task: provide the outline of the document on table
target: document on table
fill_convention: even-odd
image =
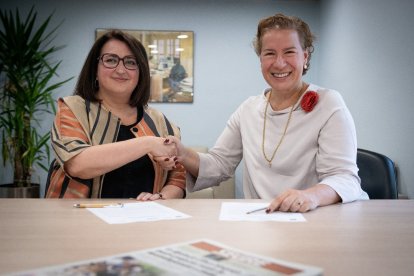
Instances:
[[[220,220],[231,221],[269,221],[292,222],[302,222],[307,221],[301,213],[277,212],[273,212],[268,214],[263,210],[249,214],[247,214],[248,212],[269,206],[270,203],[250,203],[228,202],[223,202],[221,206]]]
[[[231,276],[250,275],[266,275],[270,276],[291,275],[301,276],[306,275],[323,275],[323,269],[319,267],[306,265],[268,257],[259,255],[244,251],[210,240],[203,239],[178,244],[166,245],[165,246],[136,251],[77,262],[39,268],[29,271],[24,271],[13,274],[11,276],[60,275],[161,275],[167,276],[186,275],[198,276],[221,275]]]
[[[119,224],[137,222],[143,222],[163,220],[169,220],[189,218],[190,216],[173,209],[165,206],[161,204],[154,202],[138,202],[136,203],[126,203],[120,208],[86,208],[91,212],[109,224]]]

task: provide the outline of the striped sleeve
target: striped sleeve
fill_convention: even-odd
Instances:
[[[172,185],[177,186],[181,188],[185,191],[186,189],[186,171],[184,167],[180,163],[176,168],[168,172],[167,180],[165,184],[166,185]],[[170,123],[166,117],[164,115],[164,119],[168,130],[168,134],[176,136],[177,138],[181,139],[181,134],[179,128],[174,125],[174,124]]]
[[[62,99],[58,99],[58,111],[55,118],[52,128],[51,137],[51,143],[57,159],[59,163],[63,166],[65,162],[78,154],[90,146],[90,141],[88,137],[87,133],[80,123],[77,119],[75,115]]]
[[[165,184],[165,186],[168,185],[173,185],[178,187],[184,190],[185,192],[186,188],[186,171],[184,167],[180,164],[174,169],[168,172],[167,180]]]

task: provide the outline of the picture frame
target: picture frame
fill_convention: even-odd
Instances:
[[[194,65],[193,59],[194,53],[194,31],[179,31],[139,30],[121,29],[122,31],[131,35],[139,40],[146,49],[149,61],[151,78],[151,92],[150,103],[193,103],[194,91],[193,87],[194,79],[193,71]],[[96,31],[95,40],[111,29],[98,28]]]

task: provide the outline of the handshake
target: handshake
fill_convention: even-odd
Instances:
[[[178,165],[184,162],[189,150],[186,148],[184,146],[178,138],[174,136],[168,136],[165,138],[155,137],[153,145],[151,148],[150,154],[152,155],[154,161],[158,164],[163,168],[167,170],[175,169]]]

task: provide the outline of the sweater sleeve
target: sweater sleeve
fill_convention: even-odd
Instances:
[[[218,185],[222,182],[232,177],[233,177],[236,168],[240,162],[243,156],[243,151],[241,134],[240,129],[240,115],[242,111],[243,105],[234,112],[228,121],[224,131],[222,132],[213,148],[208,151],[208,153],[198,153],[200,158],[199,174],[197,179],[187,173],[187,186],[190,191],[195,191]]]
[[[51,144],[56,155],[56,159],[62,167],[65,162],[80,153],[87,148],[90,147],[90,140],[87,134],[74,114],[68,106],[64,103],[63,99],[58,99],[58,110],[53,123],[51,134]]]
[[[321,183],[328,185],[336,191],[341,198],[343,203],[354,201],[360,199],[368,199],[368,195],[362,190],[360,183],[360,179],[358,175],[358,168],[356,164],[357,143],[355,126],[351,115],[340,95],[335,93],[336,97],[332,98],[335,102],[333,112],[321,130],[318,141],[319,145],[319,149],[316,158],[316,168],[318,173],[318,177]]]

